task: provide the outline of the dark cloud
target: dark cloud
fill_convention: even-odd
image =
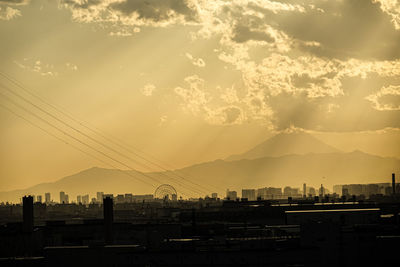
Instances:
[[[305,93],[295,95],[287,93],[282,93],[269,99],[269,104],[273,111],[273,117],[272,121],[275,127],[279,130],[289,128],[293,126],[300,127],[306,129],[315,129],[315,123],[322,120],[322,113],[319,109],[319,105],[317,100],[308,98]]]
[[[28,3],[30,1],[28,0],[0,0],[0,4],[18,5],[23,5]]]
[[[192,8],[186,0],[147,0],[143,1],[131,0],[127,0],[123,2],[117,2],[110,5],[111,9],[118,11],[126,15],[131,15],[134,13],[138,14],[140,19],[151,20],[157,22],[168,20],[171,16],[178,15],[183,15],[186,21],[194,21],[197,14],[196,10]]]
[[[390,109],[394,110],[396,109],[400,109],[400,95],[386,94],[388,95],[383,95],[378,98],[377,100],[380,107],[383,107],[390,110]]]
[[[222,17],[231,17],[233,26],[231,29],[231,39],[238,43],[244,43],[251,40],[258,41],[264,41],[272,43],[276,40],[272,37],[269,33],[265,31],[266,27],[264,20],[254,15],[242,15],[247,10],[242,6],[231,5],[233,6],[226,6],[223,8]]]
[[[61,3],[66,7],[71,9],[73,13],[76,11],[75,15],[75,19],[84,21],[85,22],[106,22],[115,21],[116,17],[115,16],[116,14],[120,15],[119,19],[124,23],[131,24],[137,23],[142,24],[148,22],[159,23],[170,22],[175,23],[177,18],[182,18],[187,22],[194,22],[197,18],[197,9],[187,0],[146,0],[142,1],[136,0],[115,1],[95,0],[80,1],[72,0],[62,0]],[[136,19],[136,22],[129,21],[131,18]],[[122,21],[128,19],[125,23]]]
[[[225,118],[225,124],[232,124],[238,121],[239,120],[242,113],[242,111],[237,107],[229,107],[225,109],[224,108]]]
[[[330,74],[325,75],[316,77],[310,77],[309,74],[305,73],[299,74],[295,73],[297,74],[292,75],[291,78],[292,83],[295,87],[300,88],[310,88],[313,84],[321,86],[323,86],[325,82],[326,78],[332,78],[335,74],[330,75]]]
[[[80,2],[76,2],[75,0],[62,0],[61,4],[62,3],[65,4],[74,8],[79,8],[84,9],[101,4],[104,1],[100,0],[88,0]]]
[[[274,41],[274,38],[272,37],[267,33],[262,31],[256,30],[251,30],[249,27],[241,25],[236,25],[233,30],[232,34],[233,34],[232,40],[236,42],[241,43],[251,40],[261,41],[272,42]]]
[[[379,110],[375,109],[373,104],[364,97],[377,91],[381,86],[380,82],[373,82],[372,79],[348,78],[343,81],[345,90],[344,95],[337,97],[331,97],[309,98],[306,93],[282,93],[276,96],[270,96],[268,102],[273,111],[273,123],[277,129],[281,130],[289,128],[293,126],[310,130],[347,132],[356,131],[377,130],[389,127],[400,128],[400,110]],[[399,103],[399,97],[395,96],[391,96],[387,101],[394,105]]]
[[[251,5],[249,8],[265,13],[265,23],[273,25],[295,39],[300,40],[298,44],[299,48],[320,56],[339,58],[381,59],[386,60],[391,59],[400,58],[400,31],[396,30],[391,20],[392,18],[381,10],[380,3],[375,3],[365,0],[346,0],[344,1],[314,1],[306,2],[310,5],[305,7],[305,12],[297,12],[283,11],[276,13],[258,6]],[[308,46],[303,42],[318,42],[321,46]],[[290,1],[290,3],[296,3],[296,1]]]

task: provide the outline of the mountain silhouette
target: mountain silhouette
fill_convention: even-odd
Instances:
[[[231,188],[239,191],[243,188],[259,188],[269,186],[283,187],[287,185],[300,187],[303,182],[316,187],[322,183],[330,187],[335,184],[390,182],[391,172],[399,172],[400,160],[395,158],[388,158],[367,154],[360,151],[356,151],[348,153],[339,152],[318,154],[312,153],[304,155],[288,155],[277,157],[266,157],[249,160],[227,161],[219,160],[193,165],[176,171],[181,176],[203,186],[211,185],[220,188]],[[70,199],[75,200],[77,194],[89,194],[92,198],[97,191],[117,194],[122,193],[145,194],[152,194],[157,186],[162,183],[169,183],[176,187],[179,194],[183,189],[178,185],[183,182],[181,178],[171,180],[161,173],[146,173],[146,177],[141,172],[98,168],[92,168],[64,178],[55,182],[41,184],[22,190],[17,190],[6,192],[0,192],[0,201],[16,201],[25,194],[44,195],[45,192],[51,192],[53,200],[59,201],[59,191],[64,191],[70,195]],[[150,186],[139,181],[131,176],[137,177],[155,185]],[[223,195],[223,191],[214,189],[210,187],[209,195],[213,190]],[[174,176],[169,170],[168,177]],[[149,176],[155,179],[160,182],[152,181]]]
[[[340,152],[339,150],[321,141],[310,134],[303,132],[285,132],[276,135],[268,139],[262,143],[247,151],[241,154],[229,156],[224,160],[231,161],[243,159],[253,159],[265,157],[276,157],[286,155],[297,154],[301,155],[311,153],[327,153]]]
[[[356,151],[348,153],[326,153],[318,154],[312,153],[304,155],[287,155],[279,157],[264,157],[251,160],[225,161],[220,160],[191,166],[180,171],[197,179],[204,176],[203,181],[218,183],[220,186],[224,184],[226,187],[240,189],[245,187],[254,188],[266,186],[272,186],[283,187],[287,185],[300,187],[304,181],[313,186],[317,186],[322,183],[327,185],[357,183],[361,184],[383,182],[390,182],[390,177],[392,172],[398,172],[400,167],[400,160],[396,158],[386,158],[368,154],[360,151]]]
[[[149,179],[140,172],[134,171],[100,168],[94,167],[60,179],[54,182],[47,183],[43,183],[24,189],[5,192],[0,192],[0,201],[10,201],[17,202],[24,194],[40,195],[44,196],[44,192],[50,192],[52,200],[59,202],[59,192],[63,191],[67,194],[69,194],[70,200],[76,200],[76,195],[82,195],[89,194],[91,198],[96,196],[96,192],[113,193],[144,192],[153,193],[154,189],[150,186],[140,181],[141,180]]]

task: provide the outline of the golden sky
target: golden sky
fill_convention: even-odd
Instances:
[[[207,1],[203,0],[34,0],[0,0],[0,71],[14,78],[26,88],[83,121],[176,167],[222,158],[245,151],[278,132],[290,128],[299,128],[310,132],[322,140],[344,151],[358,149],[378,155],[400,157],[400,2],[396,0],[361,1],[357,0],[274,1],[262,0]],[[3,87],[10,88],[34,101],[28,93],[1,77],[0,114],[0,191],[22,188],[43,182],[53,181],[66,175],[94,166],[107,166],[42,131],[13,114],[11,110],[47,129],[47,125],[14,105],[8,98],[27,106]],[[50,128],[50,132],[85,150],[80,143]],[[96,147],[92,140],[82,138]],[[61,129],[65,126],[53,120]],[[71,134],[77,133],[66,129]]]

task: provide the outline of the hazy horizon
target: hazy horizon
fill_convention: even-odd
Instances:
[[[236,1],[173,0],[134,1],[130,0],[104,0],[94,1],[60,0],[56,1],[0,0],[0,33],[3,41],[0,45],[0,192],[27,188],[35,185],[54,181],[92,167],[126,169],[150,172],[184,168],[245,153],[280,133],[291,132],[309,133],[323,143],[345,153],[358,150],[377,156],[400,159],[400,2],[387,0],[355,1],[277,1],[242,0]],[[297,145],[276,141],[253,155],[276,155],[276,151],[307,152],[307,145],[302,141]],[[371,168],[387,171],[387,176],[376,178],[381,182],[400,170],[381,163]],[[282,171],[257,165],[257,169],[275,173],[272,180],[258,180],[264,184],[275,184],[275,176],[285,171],[282,164]],[[223,184],[227,181],[210,181],[197,175],[193,182],[206,186],[210,183]],[[144,177],[144,182],[137,180],[138,187],[160,184],[158,180]],[[329,148],[311,140],[310,150],[323,151]],[[353,169],[355,180],[362,180],[355,174],[363,170]],[[338,177],[328,184],[343,183]],[[203,175],[214,177],[215,173],[203,171]],[[297,177],[299,186],[306,177]],[[243,188],[249,182],[243,178]],[[234,181],[239,184],[241,177]],[[366,181],[373,178],[365,176]]]

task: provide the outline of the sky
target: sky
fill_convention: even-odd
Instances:
[[[86,0],[0,0],[0,72],[18,83],[21,87],[0,75],[0,191],[17,189],[55,180],[93,166],[108,167],[109,159],[67,136],[80,134],[66,127],[66,122],[86,132],[82,125],[45,105],[24,90],[32,92],[81,122],[138,149],[175,168],[226,157],[245,151],[277,133],[291,129],[301,129],[344,151],[360,150],[383,156],[400,157],[400,0],[318,0],[312,1],[224,0]],[[5,88],[10,89],[62,118],[62,122],[38,110]],[[33,110],[67,133],[61,133],[33,115]],[[84,135],[82,140],[99,150],[105,148]],[[102,161],[92,158],[74,147],[97,155]],[[115,167],[126,169],[124,165],[114,162]],[[147,170],[132,163],[134,169]],[[120,159],[120,155],[114,152],[113,157]],[[17,107],[22,104],[28,111]]]

